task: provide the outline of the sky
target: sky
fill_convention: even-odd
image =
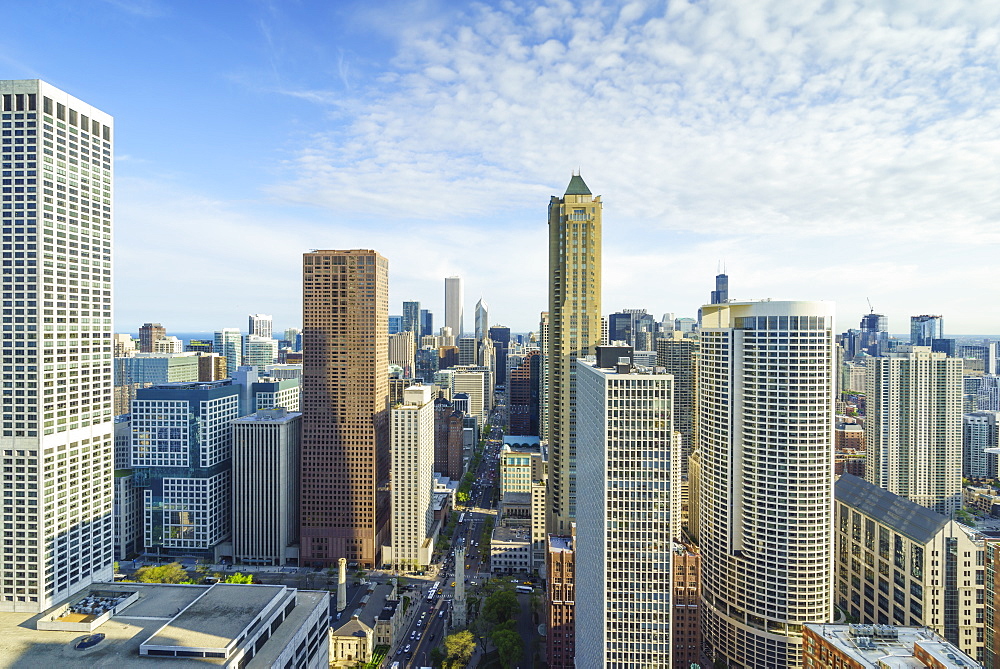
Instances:
[[[603,312],[642,307],[656,315],[696,316],[722,266],[730,276],[730,298],[834,300],[840,330],[855,326],[869,307],[888,315],[890,332],[907,332],[911,314],[944,314],[945,334],[1000,334],[997,258],[1000,238],[1000,4],[992,0],[718,0],[627,2],[528,0],[487,2],[308,0],[289,1],[41,0],[4,7],[6,31],[0,46],[0,79],[40,78],[115,116],[115,330],[135,333],[143,322],[160,321],[171,333],[246,326],[247,313],[273,313],[276,330],[301,324],[301,254],[311,249],[372,248],[390,260],[390,314],[400,314],[402,300],[419,300],[443,324],[444,277],[463,276],[467,331],[479,297],[490,306],[490,320],[521,332],[535,330],[547,300],[547,207],[550,196],[563,194],[574,169],[604,201]]]

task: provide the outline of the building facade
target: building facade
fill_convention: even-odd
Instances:
[[[832,620],[833,508],[833,421],[834,395],[833,304],[825,302],[732,302],[703,306],[699,371],[699,544],[702,548],[702,602],[705,609],[703,633],[716,661],[724,661],[731,667],[800,667],[802,624]]]
[[[248,335],[251,335],[268,339],[273,338],[273,319],[272,315],[264,314],[250,314],[248,317]]]
[[[867,372],[865,433],[866,455],[865,475],[867,480],[875,485],[948,516],[960,506],[962,461],[962,361],[921,346],[912,346],[868,361]]]
[[[299,480],[302,414],[279,407],[260,409],[253,414],[232,421],[232,479],[233,483],[232,526],[233,559],[237,564],[284,565],[290,556],[286,549],[298,543],[299,521]]]
[[[0,142],[4,187],[2,223],[6,246],[3,265],[5,331],[2,378],[5,386],[0,454],[4,469],[16,478],[3,488],[4,515],[10,531],[4,533],[0,574],[0,611],[40,611],[95,581],[110,580],[113,560],[112,509],[113,486],[112,275],[113,119],[108,114],[40,80],[0,80],[0,111],[5,129]]]
[[[855,619],[868,624],[927,626],[980,662],[985,661],[983,538],[971,529],[949,518],[851,475],[844,475],[836,482],[836,605]]]
[[[546,589],[547,615],[546,660],[549,669],[575,669],[575,592],[576,576],[574,547],[575,539],[573,535],[565,536],[549,535],[546,544]]]
[[[578,497],[576,521],[576,658],[577,666],[620,668],[643,666],[671,667],[672,562],[674,541],[680,534],[680,454],[673,446],[671,417],[673,377],[634,368],[627,362],[614,369],[599,368],[577,360],[576,386],[577,406],[577,483],[587,493]]]
[[[594,197],[581,176],[574,174],[563,197],[551,196],[548,210],[549,296],[547,344],[545,363],[547,416],[546,433],[550,446],[549,495],[549,532],[566,536],[576,512],[575,453],[575,359],[595,354],[596,346],[601,343],[601,295],[602,205],[600,196]]]
[[[1000,411],[977,411],[977,412],[963,414],[962,435],[962,476],[969,478],[989,478],[994,479],[998,477],[998,456],[996,452],[988,452],[987,449],[1000,449]]]
[[[214,352],[226,358],[227,364],[226,375],[231,377],[242,364],[243,349],[241,332],[236,328],[225,328],[214,333],[214,337],[213,346]]]
[[[445,319],[444,326],[450,328],[452,336],[457,338],[462,336],[464,332],[464,294],[461,276],[453,276],[445,278]]]
[[[144,323],[139,330],[139,351],[143,353],[150,353],[154,352],[154,346],[157,341],[166,337],[166,329],[159,323]]]
[[[303,362],[302,393],[303,426],[301,512],[301,565],[333,566],[340,557],[367,567],[376,566],[381,546],[387,544],[390,522],[390,470],[388,384],[388,261],[372,250],[328,250],[303,254]]]
[[[425,568],[430,564],[433,550],[433,538],[429,535],[434,524],[432,501],[434,466],[434,439],[435,407],[430,386],[416,385],[403,390],[403,403],[394,407],[391,412],[392,492],[392,562],[399,570],[410,571]]]

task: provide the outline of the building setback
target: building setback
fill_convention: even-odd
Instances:
[[[41,80],[0,80],[0,112],[5,130],[0,141],[4,184],[3,235],[13,248],[3,256],[3,287],[5,326],[2,379],[5,387],[0,445],[1,466],[15,478],[3,487],[3,511],[8,531],[3,534],[0,567],[0,611],[40,611],[93,582],[111,579],[113,556],[112,515],[113,478],[112,277],[113,118],[107,114]]]
[[[303,357],[302,402],[303,419],[301,515],[301,565],[333,566],[340,556],[366,567],[377,566],[381,546],[387,544],[390,521],[389,473],[390,469],[388,385],[388,261],[372,250],[324,250],[303,254]]]

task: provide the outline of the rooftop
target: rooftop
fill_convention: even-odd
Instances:
[[[548,549],[550,552],[557,551],[573,551],[572,541],[572,537],[568,536],[548,535]]]
[[[892,527],[902,534],[919,543],[927,543],[949,522],[949,518],[876,486],[858,477],[844,473],[835,484],[835,497],[837,501],[857,509],[863,513]]]
[[[880,625],[810,624],[805,627],[842,653],[859,664],[855,666],[885,669],[922,669],[928,665],[913,654],[922,653],[936,660],[941,666],[949,669],[972,668],[981,666],[954,646],[926,628]]]

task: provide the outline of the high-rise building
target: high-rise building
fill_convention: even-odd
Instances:
[[[940,339],[944,338],[943,325],[943,316],[937,315],[920,315],[911,317],[911,345],[916,346],[932,346],[932,341],[936,339]]]
[[[434,522],[433,495],[433,483],[435,452],[435,411],[431,386],[417,385],[406,388],[403,392],[403,403],[393,408],[391,414],[392,480],[392,562],[399,569],[407,571],[426,568],[430,563],[435,541],[429,534]]]
[[[131,406],[132,437],[131,456],[135,487],[142,489],[144,526],[143,545],[146,550],[172,556],[191,555],[213,558],[213,548],[229,536],[231,517],[231,457],[232,429],[229,422],[239,416],[239,388],[227,380],[208,383],[173,383],[138,390]]]
[[[801,625],[832,620],[833,530],[832,526],[834,378],[833,305],[827,302],[732,302],[702,306],[701,350],[698,374],[699,521],[698,542],[703,549],[702,570],[704,637],[716,660],[742,667],[799,667],[801,662]]]
[[[866,450],[865,478],[872,484],[948,516],[961,505],[962,439],[962,360],[948,357],[925,346],[910,346],[867,361],[865,438]]]
[[[414,332],[410,330],[403,331],[389,336],[388,340],[389,344],[388,361],[390,365],[397,365],[403,369],[403,374],[404,378],[409,378],[413,375],[415,368],[415,355]]]
[[[573,174],[563,198],[551,196],[548,212],[549,238],[549,330],[546,357],[546,376],[548,380],[548,436],[550,447],[549,496],[549,532],[566,536],[570,530],[569,524],[576,512],[575,462],[575,359],[593,354],[601,341],[601,284],[602,204],[600,196],[594,196],[579,174]]]
[[[710,304],[722,304],[728,302],[728,275],[724,273],[721,273],[715,276],[715,290],[711,291],[710,300]]]
[[[539,401],[541,356],[539,351],[535,350],[529,352],[518,366],[511,370],[508,386],[508,433],[512,435],[527,436],[539,436]]]
[[[1000,449],[1000,411],[977,411],[963,415],[962,464],[962,476],[969,478],[997,478],[1000,473],[996,451],[990,452],[986,449]]]
[[[165,338],[166,334],[166,329],[159,323],[144,323],[139,330],[139,351],[145,353],[150,353],[154,352],[154,345],[159,340]]]
[[[581,360],[576,362],[577,483],[586,493],[578,497],[576,520],[576,665],[591,667],[671,667],[672,562],[673,542],[680,534],[679,450],[674,447],[671,413],[673,382],[671,375],[633,368],[628,357],[613,369],[599,368]]]
[[[0,80],[0,109],[4,130],[0,145],[4,191],[3,232],[9,249],[3,267],[4,311],[13,333],[3,341],[3,387],[17,389],[3,395],[1,461],[10,478],[2,492],[6,524],[0,568],[0,611],[41,611],[93,582],[111,579],[113,556],[112,512],[114,435],[111,326],[113,285],[111,267],[113,118],[107,114],[41,80]]]
[[[488,336],[489,328],[489,324],[488,305],[481,297],[475,306],[475,341],[480,342]]]
[[[369,568],[378,564],[380,548],[389,541],[390,511],[389,475],[390,471],[388,384],[388,261],[373,250],[322,250],[303,254],[303,360],[302,397],[303,423],[301,511],[301,564],[331,566],[341,557]]]
[[[273,338],[273,319],[272,315],[262,314],[252,314],[248,316],[248,334],[266,338]]]
[[[445,278],[445,326],[451,328],[451,332],[454,337],[461,337],[463,333],[464,321],[464,295],[461,276],[453,276]]]
[[[233,491],[232,526],[233,558],[236,563],[275,565],[286,565],[287,549],[298,542],[299,520],[299,485],[301,425],[302,413],[291,413],[280,407],[258,410],[253,414],[232,421],[233,456],[232,461]]]
[[[243,352],[242,339],[242,333],[236,328],[226,328],[215,332],[213,346],[214,352],[226,358],[227,364],[227,376],[232,376],[242,364],[242,356]]]
[[[242,359],[242,366],[252,366],[257,368],[259,372],[263,373],[265,367],[277,362],[278,356],[278,341],[272,338],[250,334],[245,337],[243,343],[244,347]]]
[[[495,373],[496,385],[499,386],[506,383],[508,371],[507,362],[507,358],[510,347],[510,328],[502,325],[495,325],[489,328],[489,338],[493,343],[495,354]]]
[[[576,597],[575,538],[572,534],[564,536],[551,535],[547,536],[546,549],[547,626],[546,662],[549,669],[574,669],[576,648],[575,637],[575,607]],[[571,533],[575,528],[575,524],[571,524]]]
[[[697,376],[700,342],[696,339],[683,337],[679,331],[670,331],[666,337],[656,340],[657,358],[656,365],[663,368],[674,377],[673,414],[673,422],[674,430],[680,433],[682,440],[682,455],[681,470],[685,478],[687,473],[687,460],[697,447]]]
[[[420,312],[420,336],[433,336],[433,314],[429,310],[421,309]]]
[[[539,395],[539,438],[549,440],[549,423],[550,413],[549,408],[550,398],[549,376],[550,370],[548,365],[550,332],[548,312],[541,312],[539,324],[539,335],[538,344],[541,355],[540,364]]]
[[[402,331],[403,329],[402,323],[403,317],[399,315],[389,315],[388,320],[388,335],[396,334]]]
[[[403,310],[401,325],[401,331],[411,332],[414,334],[414,338],[418,337],[421,329],[420,316],[421,310],[419,301],[406,301],[402,302]]]
[[[461,337],[457,339],[458,353],[458,365],[477,365],[477,340],[472,337]]]

